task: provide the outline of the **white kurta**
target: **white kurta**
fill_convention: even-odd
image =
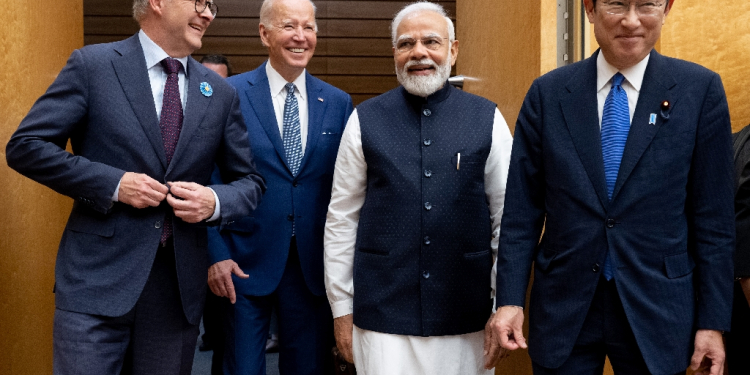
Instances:
[[[335,168],[331,201],[329,207],[325,229],[325,251],[324,258],[326,292],[335,318],[353,313],[353,268],[356,237],[360,211],[365,199],[367,167],[362,148],[359,118],[355,109],[349,119],[342,137]],[[483,331],[461,335],[424,337],[388,334],[361,329],[355,326],[353,334],[353,352],[355,365],[359,375],[374,375],[493,374],[492,370],[483,370]],[[491,149],[486,162],[484,179],[486,196],[489,205],[493,237],[491,244],[494,259],[496,259],[499,239],[500,222],[502,217],[506,182],[513,138],[505,121],[500,112],[496,108],[492,136]],[[493,265],[491,281],[493,299],[495,292],[496,269]]]

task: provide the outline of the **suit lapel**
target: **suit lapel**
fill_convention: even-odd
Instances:
[[[313,78],[309,73],[305,72],[306,76],[307,95],[308,107],[308,124],[307,141],[302,161],[300,167],[300,174],[311,158],[321,134],[323,119],[327,103],[321,94],[323,88]],[[319,98],[324,100],[320,102]]]
[[[187,95],[187,102],[185,106],[183,124],[173,158],[173,161],[178,160],[182,154],[189,151],[187,148],[190,140],[201,123],[209,107],[212,97],[208,96],[202,95],[200,89],[200,84],[206,81],[207,72],[202,70],[202,66],[191,57],[188,57],[188,75],[187,84],[185,88],[185,95]],[[177,163],[172,162],[167,171],[167,175],[172,170]]]
[[[620,167],[616,184],[613,193],[614,200],[659,129],[668,119],[661,117],[661,102],[668,99],[674,108],[675,101],[670,94],[670,89],[674,87],[676,83],[665,65],[667,60],[657,52],[652,51],[644,76],[638,101],[636,105]],[[649,124],[650,114],[656,114],[656,124]]]
[[[254,73],[248,81],[249,87],[246,93],[258,121],[265,131],[270,141],[274,147],[279,157],[287,168],[289,170],[285,152],[274,109],[270,93],[270,88],[267,75],[265,73],[265,66],[266,62],[254,71]]]
[[[606,189],[606,184],[604,172],[597,104],[596,79],[597,75],[596,62],[597,53],[584,62],[584,66],[573,76],[566,86],[568,94],[561,99],[562,112],[576,150],[586,172],[603,206],[608,207],[609,202]]]
[[[154,101],[143,52],[137,34],[123,42],[124,47],[114,49],[122,56],[113,60],[113,67],[125,94],[144,132],[162,164],[163,168],[167,167],[166,157],[155,108]]]

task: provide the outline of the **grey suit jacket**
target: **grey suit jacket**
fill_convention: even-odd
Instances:
[[[221,204],[221,223],[248,215],[257,205],[265,186],[254,165],[236,91],[220,77],[189,57],[186,92],[188,99],[185,109],[183,126],[172,162],[167,165],[144,56],[136,35],[119,42],[88,46],[73,52],[67,64],[47,91],[34,105],[8,143],[6,156],[9,166],[28,177],[72,198],[75,202],[59,247],[56,266],[56,306],[60,309],[104,316],[119,316],[129,311],[135,304],[147,280],[159,243],[164,215],[172,215],[171,208],[163,201],[161,206],[138,209],[112,201],[113,194],[124,172],[144,173],[159,181],[188,181],[208,186],[214,165],[218,166],[227,183],[209,186],[216,192]],[[197,324],[200,319],[207,278],[207,232],[205,224],[188,224],[174,217],[174,245],[178,279],[184,311],[189,321]],[[205,81],[214,88],[211,96],[203,96],[198,86]],[[64,150],[68,139],[72,144],[73,154]]]

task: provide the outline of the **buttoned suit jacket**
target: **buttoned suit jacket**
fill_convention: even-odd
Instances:
[[[143,51],[137,36],[122,41],[88,46],[73,52],[66,65],[44,95],[36,102],[8,143],[6,153],[9,166],[26,176],[74,199],[74,204],[60,243],[56,265],[56,307],[60,309],[103,316],[121,316],[133,308],[146,282],[159,245],[164,217],[173,213],[165,200],[160,206],[138,209],[122,203],[112,203],[112,197],[124,172],[144,173],[160,182],[186,181],[208,186],[214,165],[218,165],[227,179],[227,184],[209,186],[215,191],[221,205],[221,221],[225,222],[248,215],[260,200],[264,184],[254,167],[236,91],[220,77],[192,59],[188,58],[186,89],[187,97],[183,125],[171,164],[167,163]],[[175,217],[173,221],[175,258],[183,309],[189,322],[197,324],[201,318],[208,268],[206,223],[189,224]],[[205,81],[213,87],[213,95],[202,95],[199,85]],[[69,139],[73,155],[64,150]]]
[[[673,374],[688,367],[695,329],[729,330],[732,293],[732,258],[734,243],[733,177],[731,145],[731,127],[725,93],[718,75],[698,65],[662,56],[653,50],[647,66],[612,197],[608,199],[603,164],[597,103],[597,52],[587,60],[551,72],[535,80],[527,94],[517,121],[501,229],[497,279],[498,305],[524,305],[532,261],[535,271],[530,300],[529,354],[534,362],[551,369],[562,365],[571,352],[594,295],[607,251],[613,259],[615,283],[629,322],[649,370],[655,374]],[[660,109],[663,101],[669,101],[669,108]]]
[[[240,104],[258,169],[267,181],[268,188],[261,203],[251,215],[220,226],[220,235],[212,233],[210,243],[211,261],[216,262],[231,258],[249,275],[248,279],[234,278],[235,287],[239,294],[259,296],[268,295],[276,289],[284,272],[292,235],[292,217],[294,219],[297,250],[305,282],[310,291],[317,296],[326,295],[323,280],[323,238],[326,215],[331,193],[333,174],[339,143],[347,120],[352,111],[352,102],[349,95],[305,72],[308,110],[308,131],[306,147],[297,176],[293,176],[289,168],[272,101],[265,62],[255,70],[228,78],[228,82],[236,88],[240,97]]]

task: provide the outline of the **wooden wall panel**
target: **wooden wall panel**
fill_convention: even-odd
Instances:
[[[5,90],[0,90],[0,102],[3,108],[0,120],[0,233],[0,374],[19,375],[52,374],[52,334],[54,307],[54,267],[57,249],[71,205],[72,200],[22,176],[9,168],[5,161],[5,147],[10,137],[37,98],[43,94],[65,64],[72,51],[83,46],[83,0],[40,0],[15,3],[0,26],[0,66],[0,79]]]
[[[308,67],[310,73],[338,87],[352,95],[355,104],[389,90],[397,86],[390,40],[390,22],[395,13],[411,1],[352,0],[348,1],[317,1],[318,43],[315,54]],[[193,55],[198,59],[207,54],[225,54],[229,59],[236,74],[254,69],[267,59],[267,50],[261,45],[258,33],[259,11],[262,0],[218,0],[219,14],[205,34],[202,48]],[[104,43],[124,39],[138,31],[138,26],[131,16],[132,0],[84,0],[84,44]],[[455,20],[456,0],[434,1],[442,5]]]

